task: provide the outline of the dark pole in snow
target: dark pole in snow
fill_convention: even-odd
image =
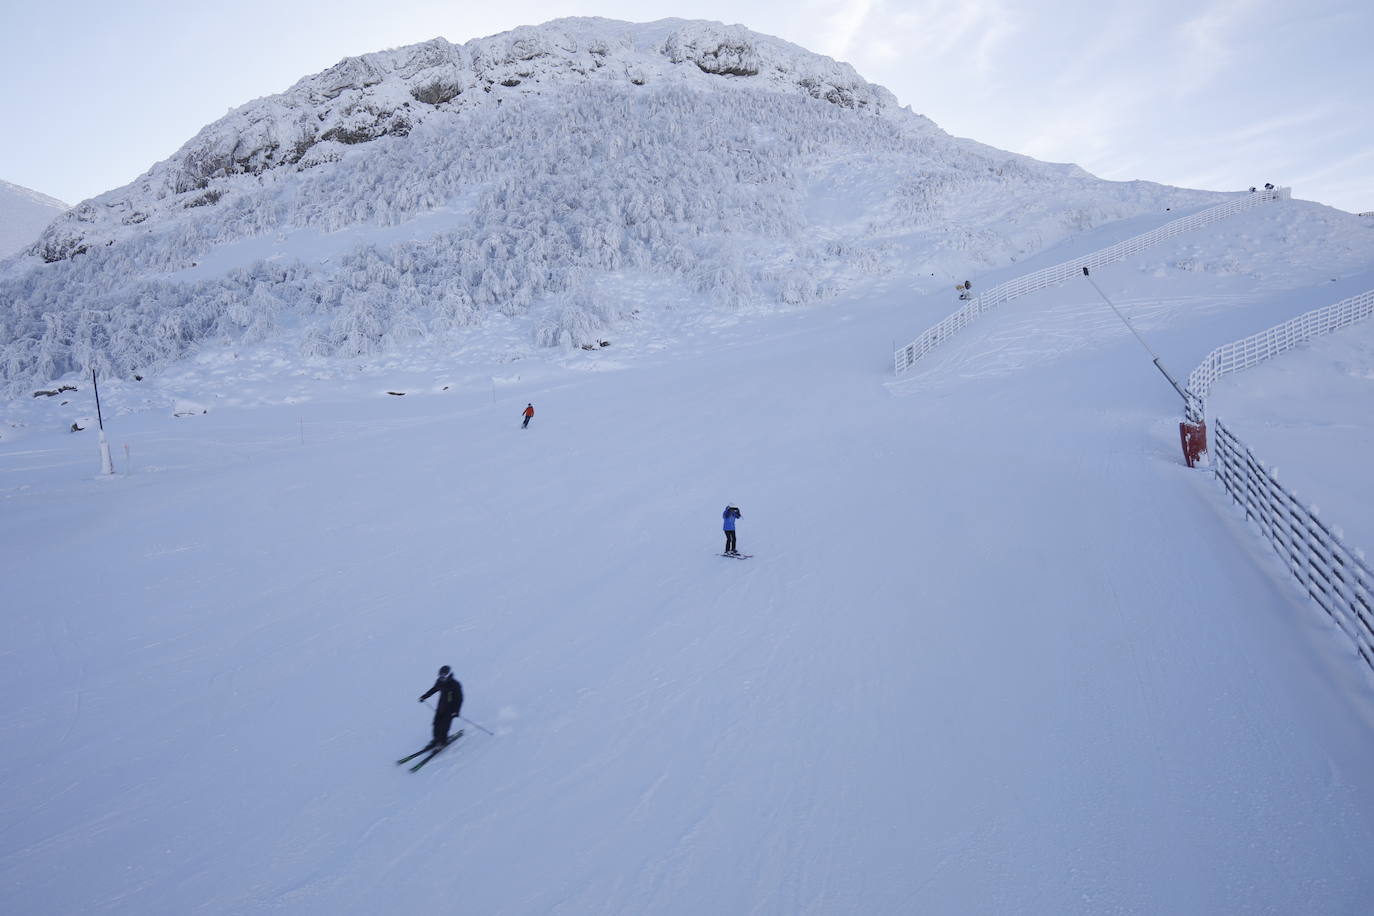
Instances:
[[[103,426],[103,415],[100,406],[96,371],[93,367],[91,371],[93,387],[96,401],[99,429],[99,445],[102,461],[102,473],[109,475],[114,474],[113,462],[110,455],[108,443]]]
[[[103,419],[100,404],[96,371],[93,367],[91,373],[94,393],[97,409],[99,429],[103,431]]]

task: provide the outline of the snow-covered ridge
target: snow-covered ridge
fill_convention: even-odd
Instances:
[[[22,200],[58,212],[68,209],[69,205],[53,197],[31,189],[5,181],[0,180],[0,193],[17,200]]]
[[[389,137],[405,137],[422,123],[554,88],[593,83],[642,86],[649,82],[706,85],[735,80],[757,88],[821,99],[841,107],[878,112],[897,107],[890,91],[864,81],[850,66],[738,26],[670,20],[635,28],[599,19],[565,19],[455,45],[440,37],[417,45],[347,58],[327,70],[302,79],[284,93],[249,102],[204,129],[175,154],[126,187],[81,203],[64,223],[47,232],[34,251],[46,261],[61,260],[120,237],[120,226],[137,226],[157,214],[218,204],[226,191],[212,186],[218,179],[288,168],[300,171],[340,159],[351,147]]]
[[[347,60],[281,94],[237,108],[132,184],[84,203],[51,227],[28,255],[0,264],[0,384],[13,391],[95,367],[107,376],[149,375],[209,340],[252,343],[289,332],[305,357],[351,357],[389,351],[426,338],[460,344],[490,322],[513,322],[531,346],[576,347],[654,313],[631,274],[700,310],[805,308],[880,281],[919,293],[973,268],[1002,267],[1077,233],[1112,221],[1215,203],[1221,195],[1138,182],[1105,182],[1074,166],[1045,163],[949,136],[840,63],[741,28],[673,20],[642,25],[578,18],[454,46],[441,40]],[[500,354],[502,360],[529,355],[524,346]]]
[[[36,191],[0,180],[0,259],[8,256],[32,245],[47,225],[69,207],[66,203]]]

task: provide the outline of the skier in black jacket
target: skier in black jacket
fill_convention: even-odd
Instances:
[[[437,692],[439,696],[433,722],[433,737],[429,747],[436,748],[447,744],[449,727],[453,718],[460,715],[463,698],[461,683],[454,678],[450,666],[444,665],[439,670],[437,680],[431,688],[418,698],[421,703]]]

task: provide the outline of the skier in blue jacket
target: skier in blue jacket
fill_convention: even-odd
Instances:
[[[729,555],[737,555],[735,523],[741,516],[740,510],[732,504],[726,507],[723,513],[723,528],[726,540],[725,553]]]

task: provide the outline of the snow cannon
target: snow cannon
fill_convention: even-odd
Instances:
[[[1199,418],[1195,421],[1187,420],[1182,421],[1179,426],[1181,443],[1186,464],[1189,468],[1193,468],[1204,462],[1204,458],[1207,450],[1207,434],[1205,420]]]

